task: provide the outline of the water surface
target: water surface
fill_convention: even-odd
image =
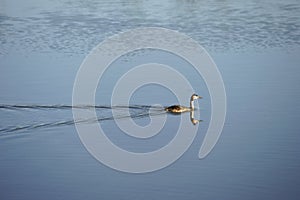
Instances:
[[[23,3],[15,0],[7,1],[1,0],[0,5],[0,176],[0,199],[204,199],[298,199],[300,183],[300,139],[298,122],[300,110],[299,76],[300,50],[300,4],[297,0],[281,1],[187,1],[77,1],[27,1]],[[180,71],[188,78],[198,94],[204,97],[199,103],[202,121],[199,125],[197,137],[189,149],[177,162],[162,170],[152,173],[137,175],[127,174],[112,170],[95,160],[85,149],[77,135],[72,116],[71,108],[72,90],[75,77],[81,63],[90,50],[105,38],[119,32],[143,26],[155,26],[169,28],[187,34],[204,46],[215,61],[224,79],[228,101],[228,110],[225,126],[219,141],[209,156],[202,160],[198,160],[198,152],[209,123],[211,109],[208,91],[201,77],[192,70],[190,65],[177,57],[161,51],[142,51],[126,55],[115,62],[103,79],[105,84],[98,87],[96,98],[99,107],[97,114],[100,119],[111,117],[110,94],[116,80],[127,70],[141,63],[156,62],[169,65]],[[111,118],[99,122],[113,142],[130,151],[145,152],[157,149],[163,146],[175,136],[180,117],[167,114],[167,123],[161,133],[150,140],[142,140],[130,137],[122,133]],[[138,107],[138,113],[132,108],[132,115],[141,113],[147,116],[133,118],[137,124],[147,125],[149,121],[147,106],[154,104],[165,106],[177,103],[175,96],[166,88],[155,85],[148,85],[138,89],[131,99],[129,104],[147,107]]]

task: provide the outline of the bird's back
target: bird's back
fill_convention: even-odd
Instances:
[[[174,113],[178,113],[187,112],[191,110],[189,107],[186,107],[178,105],[173,105],[168,107],[167,107],[164,109],[168,112]]]

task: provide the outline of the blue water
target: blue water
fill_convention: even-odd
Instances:
[[[175,199],[298,199],[300,183],[300,130],[298,123],[300,116],[300,81],[299,77],[300,51],[300,3],[296,1],[205,1],[82,1],[31,1],[21,2],[13,1],[0,1],[0,183],[0,199]],[[77,71],[86,55],[100,42],[113,34],[133,28],[155,26],[173,29],[186,34],[200,43],[209,53],[216,63],[222,75],[226,89],[228,104],[226,121],[221,137],[212,152],[203,160],[198,160],[198,152],[209,123],[211,109],[208,91],[203,81],[190,69],[188,64],[173,56],[159,51],[147,51],[127,56],[117,61],[96,95],[97,104],[101,106],[109,105],[111,89],[118,78],[127,68],[145,62],[154,61],[170,65],[182,72],[191,82],[197,93],[204,97],[199,102],[202,122],[200,122],[197,136],[190,148],[179,160],[165,169],[150,173],[137,175],[119,172],[106,167],[91,156],[81,143],[72,120],[72,110],[61,105],[71,105],[73,85]],[[138,152],[147,152],[161,147],[173,138],[180,118],[168,114],[166,126],[160,134],[150,140],[139,140],[122,135],[112,119],[100,121],[104,129],[111,133],[108,137],[122,148]],[[148,85],[137,90],[130,100],[131,105],[145,105],[160,104],[165,106],[176,103],[176,98],[165,88],[154,85]],[[97,114],[100,119],[111,116],[109,109],[98,108]],[[136,123],[142,125],[149,123],[149,117],[134,118]],[[4,108],[9,105],[26,106],[21,107]],[[48,105],[49,108],[40,108],[35,105]],[[141,106],[139,112],[146,113]]]

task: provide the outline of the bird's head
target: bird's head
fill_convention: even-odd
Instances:
[[[202,97],[196,94],[194,94],[191,96],[191,100],[199,99],[203,98]]]

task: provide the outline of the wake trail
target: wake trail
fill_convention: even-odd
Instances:
[[[75,106],[59,104],[51,105],[38,105],[34,104],[30,105],[8,105],[0,104],[0,113],[6,110],[20,112],[39,110],[45,111],[50,110],[61,110],[84,109],[95,109],[96,112],[100,112],[107,110],[117,112],[117,114],[111,115],[107,115],[101,116],[94,119],[85,119],[74,121],[73,119],[69,120],[62,120],[51,122],[46,122],[32,123],[20,125],[11,125],[4,127],[0,127],[0,136],[9,135],[14,133],[18,133],[31,131],[36,129],[45,128],[53,128],[63,126],[73,125],[77,123],[95,123],[109,120],[133,118],[141,118],[159,115],[165,114],[164,107],[160,106],[138,105],[122,106],[124,105],[117,106],[95,105],[97,106],[85,105],[79,105]],[[126,113],[122,113],[122,111],[126,111]]]

